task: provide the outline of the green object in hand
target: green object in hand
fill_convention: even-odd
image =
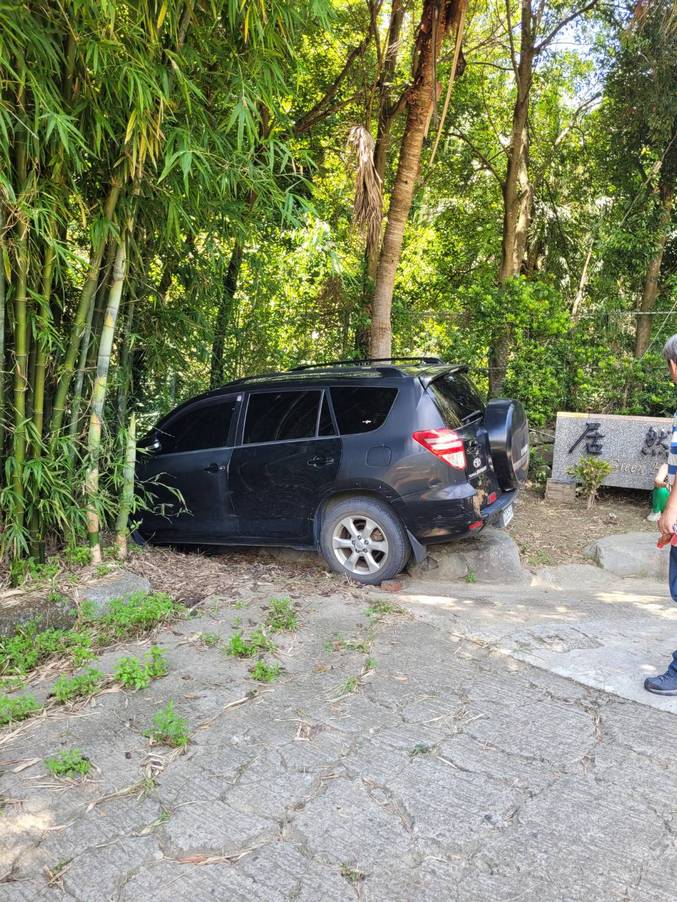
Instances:
[[[664,486],[653,488],[652,495],[652,513],[661,513],[665,510],[670,494],[670,489]]]

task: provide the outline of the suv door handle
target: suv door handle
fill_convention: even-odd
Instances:
[[[225,470],[225,466],[220,466],[216,463],[212,463],[204,468],[205,472],[212,473],[216,473]]]
[[[330,465],[334,462],[334,458],[328,457],[315,456],[307,461],[308,466],[319,468]]]

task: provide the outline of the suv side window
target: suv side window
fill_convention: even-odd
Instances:
[[[177,416],[157,433],[162,446],[160,454],[177,453],[223,447],[227,446],[237,399],[233,398],[191,408]]]
[[[344,435],[370,432],[380,427],[386,420],[397,394],[397,388],[355,387],[335,387],[330,389],[332,402],[340,434]]]
[[[315,437],[318,419],[320,401],[322,394],[320,390],[304,391],[293,391],[269,392],[252,393],[249,398],[242,444],[262,443]]]
[[[433,396],[446,424],[451,427],[457,427],[482,415],[484,411],[484,404],[477,391],[469,380],[463,375],[459,373],[450,373],[430,383],[429,390]]]

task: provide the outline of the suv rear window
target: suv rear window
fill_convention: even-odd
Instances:
[[[397,394],[397,388],[353,387],[342,387],[340,388],[331,388],[330,392],[339,431],[342,435],[363,433],[375,430],[385,422]]]
[[[318,390],[308,391],[265,392],[251,394],[248,405],[243,440],[243,444],[261,443],[314,437],[316,432],[321,392]]]
[[[431,383],[428,390],[433,396],[437,406],[447,426],[452,427],[457,427],[473,420],[482,415],[484,410],[484,404],[479,394],[473,385],[462,373],[455,372],[447,374]]]

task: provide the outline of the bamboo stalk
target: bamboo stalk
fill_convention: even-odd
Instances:
[[[96,291],[107,235],[103,235],[93,244],[88,275],[83,288],[71,331],[61,374],[58,384],[53,407],[51,426],[52,442],[59,437],[65,413],[66,402],[82,338],[85,328],[89,308]],[[121,192],[121,185],[114,183],[111,187],[104,207],[104,217],[110,224]]]
[[[117,555],[120,560],[124,560],[127,555],[128,536],[127,536],[129,515],[132,509],[134,498],[134,483],[136,456],[136,414],[132,413],[129,423],[127,434],[125,460],[123,472],[123,483],[120,504],[116,524],[116,537]]]
[[[20,199],[17,211],[16,264],[16,285],[14,303],[14,334],[15,356],[14,379],[14,426],[12,451],[13,461],[12,483],[15,500],[15,512],[14,521],[18,529],[23,529],[25,514],[25,502],[23,484],[23,474],[26,450],[26,402],[27,380],[27,289],[29,262],[28,224]],[[16,141],[16,160],[17,178],[22,191],[27,180],[26,146],[23,136]]]
[[[130,291],[127,313],[125,320],[123,339],[120,355],[119,371],[121,377],[118,398],[118,420],[121,426],[126,422],[129,399],[129,393],[131,385],[131,365],[132,333],[137,295],[134,291]]]
[[[4,211],[0,207],[0,462],[2,461],[4,446],[3,440],[5,427],[5,322],[6,286],[4,250]]]
[[[98,512],[99,464],[104,403],[105,402],[113,341],[125,276],[127,232],[119,237],[109,295],[99,347],[96,376],[92,390],[88,442],[88,465],[85,481],[87,530],[91,552],[92,563],[101,563],[100,524]]]
[[[95,303],[92,297],[90,303],[80,349],[80,353],[71,406],[71,414],[69,426],[69,435],[70,439],[69,450],[71,461],[75,458],[75,444],[80,424],[80,411],[81,407],[85,372],[89,345],[91,340],[92,324]]]

